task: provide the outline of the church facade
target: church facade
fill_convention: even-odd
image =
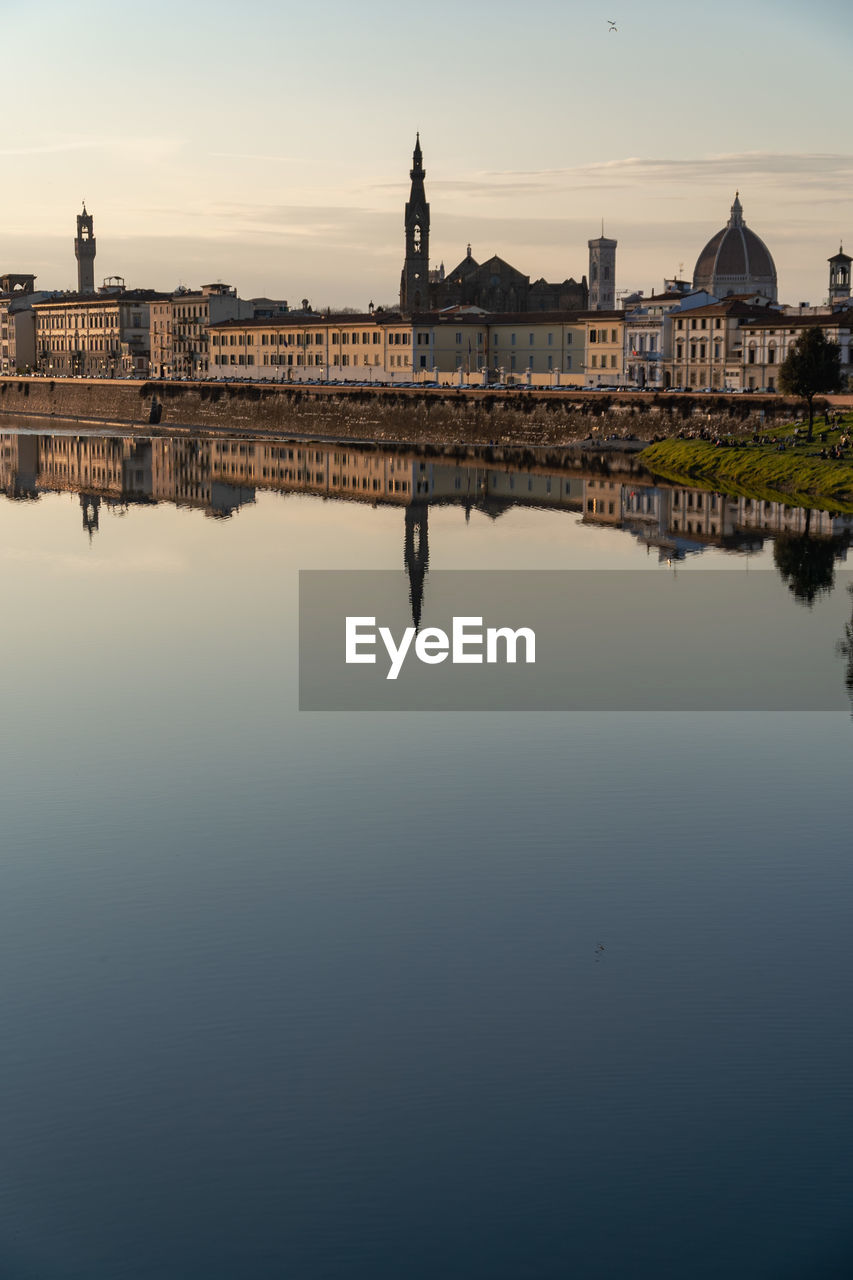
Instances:
[[[413,154],[410,197],[405,207],[405,257],[400,286],[400,309],[405,314],[415,314],[461,306],[476,307],[488,312],[545,312],[586,310],[590,302],[586,276],[579,282],[572,278],[556,283],[546,282],[544,278],[531,282],[531,278],[495,254],[482,264],[474,258],[470,243],[462,261],[451,271],[445,272],[443,265],[435,271],[429,268],[430,208],[425,195],[423,159],[418,135]]]

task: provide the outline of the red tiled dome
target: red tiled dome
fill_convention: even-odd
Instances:
[[[733,294],[758,293],[775,301],[777,297],[777,276],[774,262],[766,244],[743,222],[742,207],[736,194],[729,223],[712,237],[700,254],[694,271],[693,286],[695,290],[703,289],[720,298]]]

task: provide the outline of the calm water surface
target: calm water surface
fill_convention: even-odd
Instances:
[[[296,571],[310,567],[398,568],[403,593],[421,573],[428,622],[430,568],[633,568],[679,576],[707,567],[777,571],[773,540],[744,509],[713,534],[676,528],[673,500],[635,484],[576,489],[557,503],[561,474],[527,498],[529,473],[432,475],[427,490],[418,464],[384,458],[380,478],[412,486],[357,502],[320,496],[380,474],[362,459],[322,462],[325,482],[260,474],[299,461],[189,447],[5,436],[0,522],[3,610],[0,679],[3,843],[0,864],[0,1274],[13,1280],[460,1278],[841,1278],[853,1274],[853,1070],[850,789],[853,724],[848,714],[300,714],[296,709]],[[850,617],[838,542],[835,589],[806,608],[779,574],[779,596],[815,629],[815,659],[845,672],[826,610]],[[428,500],[428,564],[406,565],[407,509]]]

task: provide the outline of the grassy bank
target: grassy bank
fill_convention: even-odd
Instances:
[[[669,439],[649,446],[639,456],[640,460],[655,476],[672,482],[761,499],[781,501],[795,506],[818,507],[832,511],[853,513],[853,464],[849,450],[843,459],[823,458],[819,455],[825,444],[818,442],[779,452],[777,444],[750,444],[737,448],[701,440]],[[830,448],[849,427],[846,423],[840,430],[829,433],[826,445]],[[794,431],[792,426],[773,434],[781,439]]]

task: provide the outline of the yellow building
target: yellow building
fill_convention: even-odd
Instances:
[[[360,315],[304,315],[218,322],[209,326],[209,378],[250,378],[280,381],[354,381],[379,382],[412,380],[412,324],[396,315],[379,312]]]
[[[596,386],[613,387],[625,384],[624,337],[625,314],[621,311],[599,311],[584,314],[583,318],[586,354],[583,385],[587,387]]]

